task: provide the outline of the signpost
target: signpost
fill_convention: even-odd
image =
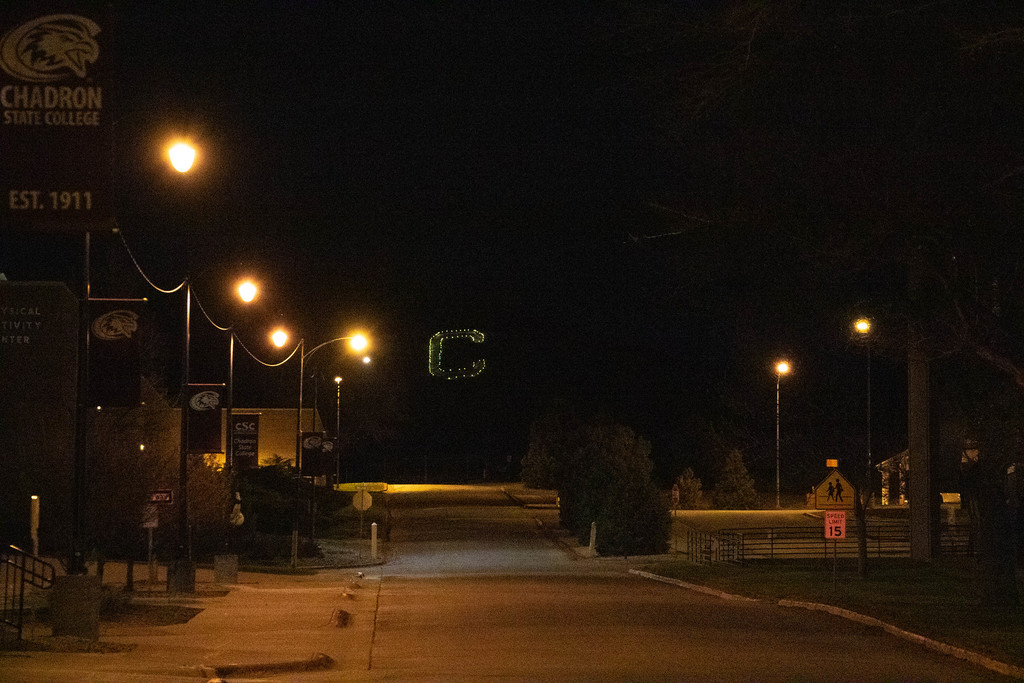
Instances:
[[[836,590],[837,554],[837,540],[846,538],[846,510],[826,510],[824,518],[824,532],[826,540],[833,539],[833,590]]]
[[[158,489],[150,491],[149,498],[149,504],[145,507],[142,525],[148,531],[148,574],[150,591],[158,580],[158,571],[155,559],[153,537],[154,529],[158,527],[159,513],[159,506],[173,504],[173,489]]]
[[[353,495],[352,504],[360,513],[360,536],[362,538],[364,517],[364,513],[372,504],[372,495],[364,488],[356,491]]]
[[[148,541],[148,553],[147,557],[148,575],[148,585],[150,591],[157,582],[158,577],[154,551],[154,529],[158,527],[159,515],[158,506],[159,502],[153,501],[153,492],[150,493],[150,502],[143,508],[143,517],[141,525],[147,531]],[[166,493],[161,490],[161,494]]]

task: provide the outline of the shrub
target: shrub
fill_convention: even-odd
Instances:
[[[648,554],[664,552],[667,547],[670,521],[667,500],[651,481],[650,444],[626,426],[583,424],[570,415],[562,414],[538,420],[531,429],[530,460],[524,463],[524,482],[540,481],[540,473],[550,477],[548,483],[559,491],[561,523],[574,534],[581,543],[588,543],[591,523],[596,521],[598,530],[598,551],[604,554]],[[527,480],[528,464],[538,478]]]

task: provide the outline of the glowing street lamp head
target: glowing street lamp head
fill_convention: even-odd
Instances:
[[[274,345],[278,348],[283,347],[288,341],[289,336],[283,329],[279,329],[274,331],[271,335],[271,340]]]
[[[854,328],[859,334],[866,335],[871,332],[871,321],[865,318],[861,318],[856,320],[854,324]]]
[[[361,334],[356,334],[350,338],[349,343],[350,348],[355,351],[361,351],[367,348],[369,344],[368,338]]]
[[[245,280],[238,285],[237,291],[242,301],[246,303],[252,302],[255,298],[258,292],[257,286],[250,280]]]
[[[179,142],[170,147],[168,152],[171,164],[174,169],[181,173],[188,172],[193,166],[196,156],[196,152],[195,148],[188,144],[183,142]]]
[[[775,369],[778,375],[784,375],[789,373],[791,369],[790,364],[786,361],[780,361],[776,364]]]
[[[370,356],[363,356],[363,358],[361,359],[364,364],[369,364],[373,361],[372,360]]]
[[[343,379],[341,376],[337,376],[335,377],[334,378],[334,382],[339,385],[342,383]]]

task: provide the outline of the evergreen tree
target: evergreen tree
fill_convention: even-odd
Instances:
[[[692,468],[686,468],[676,481],[679,491],[679,500],[678,507],[681,509],[706,509],[709,505],[702,489],[702,482],[700,478],[696,477]]]
[[[716,507],[724,509],[752,509],[758,507],[758,497],[753,480],[744,464],[742,455],[739,450],[733,449],[726,455],[720,469],[718,478],[714,490],[714,499]]]

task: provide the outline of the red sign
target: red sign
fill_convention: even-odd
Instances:
[[[826,510],[824,520],[825,538],[835,540],[846,538],[846,510]]]
[[[173,503],[173,491],[170,489],[164,489],[160,490],[155,490],[150,492],[149,499],[150,503],[161,503],[168,504]]]

